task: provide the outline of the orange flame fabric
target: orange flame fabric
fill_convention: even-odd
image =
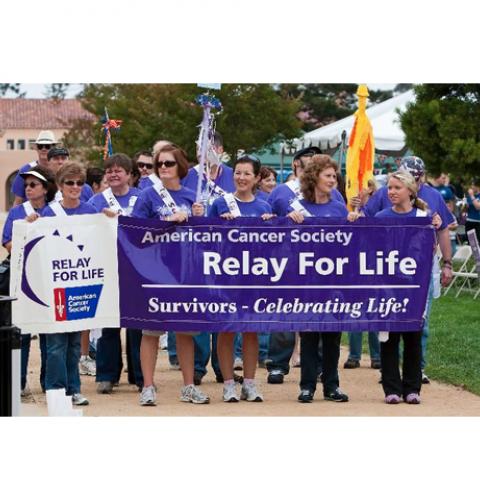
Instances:
[[[370,121],[366,113],[366,101],[369,94],[366,85],[359,85],[357,92],[359,98],[358,109],[355,115],[354,125],[350,136],[348,149],[346,159],[346,192],[349,209],[351,210],[350,200],[368,186],[368,181],[373,178],[374,153],[375,149],[373,131]]]

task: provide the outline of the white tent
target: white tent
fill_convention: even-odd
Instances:
[[[410,90],[406,92],[385,101],[379,104],[369,107],[366,112],[371,122],[375,141],[375,148],[377,152],[388,154],[402,153],[405,148],[405,135],[400,127],[398,111],[404,112],[407,104],[415,100],[414,90]],[[296,150],[310,146],[317,146],[324,151],[331,151],[336,149],[342,142],[342,134],[345,130],[345,144],[347,145],[354,122],[354,115],[345,118],[307,133],[303,136],[295,141]]]

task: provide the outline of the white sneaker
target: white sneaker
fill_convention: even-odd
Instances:
[[[242,386],[241,395],[241,399],[244,400],[251,402],[263,402],[263,398],[262,394],[258,391],[255,384],[248,384],[248,385],[244,383]]]
[[[235,358],[234,363],[234,370],[239,370],[237,371],[243,370],[243,360],[240,358]]]
[[[78,406],[85,406],[89,404],[89,402],[87,398],[85,397],[80,393],[76,393],[72,395],[72,404]]]
[[[208,404],[210,401],[209,397],[202,392],[202,391],[192,384],[182,387],[180,401],[185,402],[190,402],[196,404]]]
[[[91,357],[87,355],[83,355],[80,359],[79,366],[79,373],[80,375],[84,375],[95,376],[96,374],[96,362]]]
[[[151,386],[145,387],[142,390],[140,397],[140,405],[143,406],[156,406],[156,390],[155,388],[152,384]]]
[[[232,383],[234,384],[224,384],[223,389],[223,401],[226,402],[239,402],[240,400],[236,390],[236,384]]]
[[[163,350],[167,350],[168,348],[168,334],[165,333],[165,334],[160,335],[160,349]]]

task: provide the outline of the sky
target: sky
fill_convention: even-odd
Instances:
[[[45,84],[21,84],[22,91],[27,93],[26,98],[45,98]],[[82,87],[82,84],[78,84],[72,83],[69,88],[67,92],[67,98],[72,98],[76,96],[80,91]],[[384,90],[389,90],[394,88],[395,84],[384,84],[372,83],[367,85],[369,88],[375,90],[379,89]],[[13,97],[15,96],[7,93],[6,97]]]

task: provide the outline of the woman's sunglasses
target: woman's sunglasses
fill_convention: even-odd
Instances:
[[[42,185],[40,182],[35,182],[31,181],[33,182],[26,182],[24,185],[25,188],[30,187],[32,189],[33,189],[37,186]]]
[[[81,181],[66,180],[68,181],[64,181],[63,184],[71,187],[74,186],[78,186],[80,187],[84,185],[85,183],[86,182],[79,180]]]
[[[156,164],[157,168],[162,168],[160,167],[165,166],[166,168],[170,168],[175,166],[178,163],[175,161],[170,161],[166,160],[168,161],[157,161]]]

